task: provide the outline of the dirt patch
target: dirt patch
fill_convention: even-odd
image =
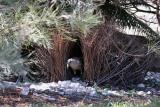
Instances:
[[[0,104],[3,105],[7,104],[10,105],[27,104],[34,104],[39,103],[48,104],[64,106],[71,105],[82,102],[82,103],[87,104],[98,104],[98,103],[110,101],[111,102],[127,102],[140,104],[144,104],[148,102],[149,102],[152,97],[151,96],[147,97],[137,96],[123,96],[119,97],[115,96],[109,96],[101,98],[102,99],[91,98],[83,96],[79,96],[75,95],[69,96],[60,95],[54,92],[49,94],[54,97],[54,100],[48,100],[40,96],[35,95],[32,93],[26,96],[23,96],[19,94],[18,90],[0,90]],[[46,92],[44,93],[39,93],[39,95],[43,95],[48,93]],[[159,98],[160,98],[160,97],[156,96],[154,97]]]

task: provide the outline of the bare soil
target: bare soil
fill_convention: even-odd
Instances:
[[[146,97],[138,96],[124,96],[120,97],[114,96],[109,96],[101,98],[88,98],[84,96],[75,96],[77,95],[69,96],[63,96],[56,93],[52,93],[52,96],[56,99],[54,100],[47,100],[41,97],[36,96],[32,93],[26,96],[23,96],[19,94],[19,90],[0,90],[0,105],[12,105],[29,104],[41,103],[44,104],[50,104],[60,106],[66,106],[71,105],[82,102],[82,103],[87,104],[98,104],[98,103],[107,101],[114,102],[128,102],[138,104],[136,103],[141,103],[143,104],[149,102],[151,98],[156,97],[156,98],[160,98],[160,96],[144,96]]]

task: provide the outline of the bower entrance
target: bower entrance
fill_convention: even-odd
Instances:
[[[70,67],[66,69],[67,74],[66,72],[67,76],[66,74],[67,79],[71,80],[73,77],[79,77],[81,80],[83,76],[82,77],[83,73],[83,56],[81,46],[80,40],[76,40],[78,41],[71,41],[69,44],[68,55],[67,60],[71,58],[77,59],[80,60],[82,67],[81,65],[81,70],[77,70],[75,75],[74,73],[73,70],[71,67]]]
[[[145,73],[151,59],[150,54],[145,55],[148,51],[146,45],[141,40],[137,39],[137,35],[134,40],[133,36],[124,34],[118,31],[111,28],[106,24],[105,25],[101,25],[93,29],[86,37],[82,37],[78,38],[76,42],[71,41],[64,39],[62,35],[56,34],[52,37],[53,47],[52,49],[44,49],[42,46],[37,52],[37,59],[39,59],[40,66],[42,71],[43,77],[45,76],[45,81],[49,82],[56,81],[71,80],[74,76],[79,77],[83,80],[92,83],[96,82],[99,85],[107,83],[113,85],[118,86],[116,85],[129,86],[127,85],[143,82],[144,73]],[[77,75],[73,75],[72,69],[67,69],[67,60],[71,58],[75,58],[75,57],[80,59],[82,62],[82,73],[77,73]],[[140,55],[141,57],[137,56]]]

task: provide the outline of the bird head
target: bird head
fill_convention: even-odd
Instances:
[[[77,58],[71,58],[67,60],[67,68],[71,66],[76,66],[81,65],[81,63],[79,59]]]

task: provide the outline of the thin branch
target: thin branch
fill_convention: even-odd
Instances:
[[[134,1],[130,0],[130,1],[131,2],[127,3],[124,2],[120,4],[126,8],[133,8],[137,10],[138,12],[142,12],[149,13],[156,14],[156,11],[151,11],[151,7],[152,9],[156,10],[160,10],[159,8],[148,3],[144,1],[143,0],[138,2],[139,1]],[[137,6],[139,5],[143,5],[148,7],[149,9],[150,7],[150,10],[149,11],[141,9],[140,10]]]
[[[160,0],[159,1],[157,0],[156,4],[157,6],[156,15],[159,26],[160,24],[160,8],[159,3],[160,5]]]
[[[133,5],[137,12],[142,12],[149,13],[156,14],[156,11],[150,11],[139,9],[137,6]]]
[[[138,16],[139,19],[145,21],[147,23],[158,24],[155,22],[146,20],[146,19],[139,17]]]
[[[152,9],[156,9],[158,8],[153,6],[153,5],[146,3],[148,2],[143,1],[139,2],[137,1],[133,1],[129,0],[131,1],[128,3],[126,3],[124,2],[120,4],[123,5],[127,6],[131,5],[129,6],[134,5],[144,5],[150,7],[154,8]]]

